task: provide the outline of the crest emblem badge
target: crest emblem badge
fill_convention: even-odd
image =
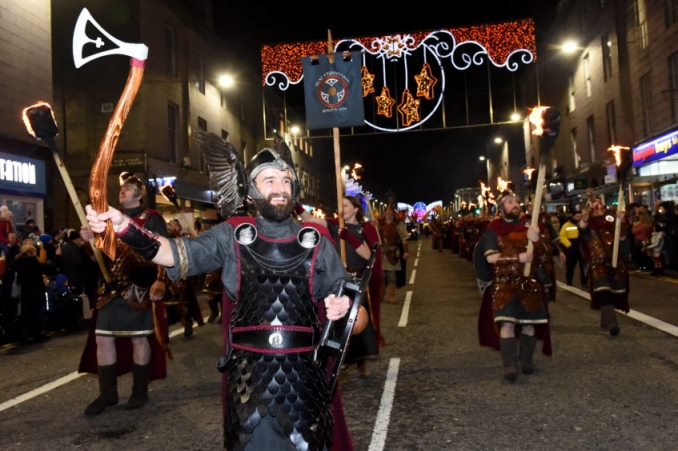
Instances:
[[[249,245],[255,241],[257,237],[257,231],[255,227],[251,224],[243,223],[236,228],[234,232],[235,240],[240,244],[245,246]]]
[[[320,234],[315,228],[309,227],[305,227],[300,230],[297,236],[297,240],[302,247],[309,249],[313,248],[317,246],[320,240]]]

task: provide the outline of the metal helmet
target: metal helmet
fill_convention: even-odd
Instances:
[[[123,171],[119,176],[119,184],[121,187],[127,185],[135,187],[141,194],[144,198],[146,195],[146,188],[144,182],[137,176],[133,172]]]
[[[498,207],[502,207],[504,202],[508,199],[508,198],[513,197],[517,199],[517,196],[513,191],[509,190],[503,190],[499,195],[496,203]]]
[[[292,175],[292,190],[291,194],[292,198],[296,198],[299,193],[299,181],[296,172],[292,163],[286,161],[273,149],[268,147],[263,149],[250,160],[245,169],[248,187],[247,194],[254,199],[263,199],[263,197],[256,187],[254,181],[256,177],[262,170],[270,168],[278,169],[283,171],[288,170]]]

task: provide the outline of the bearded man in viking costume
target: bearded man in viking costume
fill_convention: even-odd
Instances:
[[[626,244],[627,229],[623,211],[616,214],[606,209],[601,200],[593,196],[590,191],[589,199],[580,219],[579,224],[583,246],[584,259],[588,266],[588,281],[591,300],[591,308],[600,310],[600,325],[613,336],[619,335],[620,330],[615,309],[626,312],[630,311],[628,299],[629,275],[623,255],[629,254],[620,250],[618,262],[616,268],[612,266],[612,259],[615,236],[615,221],[616,217],[622,218],[620,234],[621,243]]]
[[[485,272],[489,277],[484,285],[483,298],[478,325],[480,344],[500,350],[504,369],[504,378],[509,381],[517,380],[519,366],[523,374],[534,373],[533,356],[537,340],[541,339],[545,343],[541,351],[550,356],[550,332],[548,326],[547,298],[544,283],[550,280],[545,270],[545,261],[552,257],[541,238],[538,227],[527,227],[520,221],[521,209],[517,198],[512,191],[504,191],[498,198],[497,203],[501,216],[489,224],[474,254],[480,256],[479,261],[474,261],[477,271],[479,265],[489,265]],[[530,276],[524,277],[524,263],[530,263]],[[528,252],[528,239],[534,243],[534,251]]]
[[[80,362],[79,372],[88,372],[98,375],[100,395],[84,410],[86,415],[93,416],[118,403],[117,376],[133,371],[133,383],[132,394],[125,406],[128,410],[139,408],[148,401],[148,384],[150,380],[166,377],[166,355],[169,351],[164,342],[166,327],[162,302],[166,289],[164,281],[165,268],[147,260],[118,239],[116,245],[116,260],[107,264],[113,281],[103,286],[103,291],[97,301],[89,337]],[[144,184],[137,176],[125,171],[120,176],[119,202],[126,217],[138,227],[142,227],[162,236],[166,236],[166,224],[158,211],[141,206],[146,193]],[[90,228],[83,227],[80,232],[83,239],[88,240],[94,236]],[[157,303],[156,308],[152,308],[153,301]]]
[[[244,172],[247,198],[256,208],[256,217],[233,217],[194,238],[166,239],[137,226],[126,216],[114,209],[97,214],[88,206],[88,219],[93,230],[100,232],[105,229],[105,221],[110,219],[118,236],[154,262],[168,267],[167,272],[172,279],[180,279],[224,268],[222,278],[226,297],[222,314],[225,334],[226,354],[219,362],[225,374],[224,415],[225,447],[229,450],[352,450],[337,389],[330,398],[330,382],[323,366],[314,364],[313,352],[325,320],[339,320],[348,313],[349,297],[333,295],[348,275],[326,229],[314,223],[299,223],[291,218],[300,185],[290,158],[283,158],[277,149],[265,148],[250,161]]]

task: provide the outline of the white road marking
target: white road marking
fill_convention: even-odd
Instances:
[[[407,324],[409,314],[409,310],[412,296],[413,292],[409,290],[406,294],[402,312],[401,311],[401,316],[398,325],[398,327],[405,327]]]
[[[89,373],[82,373],[74,372],[48,383],[31,391],[0,404],[0,412],[15,406],[59,387],[88,374]],[[169,333],[170,339],[183,333],[183,326]],[[208,317],[206,316],[203,321],[207,322]]]
[[[419,258],[416,258],[414,262],[414,263],[413,267],[416,268],[418,266]]]
[[[678,337],[678,327],[634,310],[631,310],[625,315],[647,325],[658,329],[673,336]],[[569,286],[562,282],[558,281],[557,283],[558,287],[566,291],[568,291],[589,301],[590,301],[590,295],[588,292],[575,287]],[[623,314],[620,310],[616,312]]]
[[[409,284],[413,284],[415,283],[416,275],[416,269],[414,269],[411,271],[411,275],[410,279]]]
[[[390,361],[380,405],[376,419],[371,442],[369,446],[369,451],[380,451],[384,449],[387,434],[391,411],[393,407],[393,402],[400,361],[400,358],[392,358]]]

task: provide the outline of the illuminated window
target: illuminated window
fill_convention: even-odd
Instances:
[[[595,143],[594,117],[592,115],[587,118],[587,131],[588,143],[590,155],[590,160],[592,163],[596,160]]]
[[[172,164],[177,164],[178,160],[178,139],[177,135],[178,131],[179,113],[179,106],[171,102],[168,102],[168,141],[169,163]]]
[[[569,90],[569,95],[568,108],[570,113],[575,111],[575,98],[574,79],[573,75],[570,75],[568,79]]]
[[[646,7],[645,0],[635,0],[635,9],[636,21],[638,36],[638,41],[640,49],[645,49],[648,45],[648,35],[647,12]]]
[[[678,122],[678,53],[675,53],[669,57],[669,79],[670,87],[669,85],[671,111],[672,119],[673,123]],[[678,4],[678,0],[676,1]]]
[[[651,95],[651,80],[650,73],[647,73],[640,78],[640,92],[641,110],[642,118],[643,136],[648,136],[652,130],[651,115],[652,96]]]
[[[592,93],[591,80],[590,61],[589,54],[586,54],[583,59],[585,79],[585,83],[586,97],[591,97]]]
[[[608,146],[611,146],[617,144],[616,123],[616,116],[614,100],[607,103],[606,106],[607,129],[608,135]]]
[[[205,94],[204,66],[204,62],[202,53],[198,51],[194,51],[193,74],[195,78],[195,87],[200,93]]]
[[[175,33],[174,29],[167,25],[165,25],[165,60],[166,66],[165,68],[167,73],[173,76],[176,76],[176,46]]]
[[[603,60],[604,82],[611,78],[613,74],[612,69],[612,44],[608,34],[605,34],[601,39],[602,56]]]
[[[206,172],[206,162],[204,156],[202,152],[199,153],[200,156],[199,159],[199,170],[202,174]],[[202,131],[207,132],[207,122],[204,118],[198,117],[197,120],[198,129]]]
[[[577,141],[576,143],[577,135],[577,129],[576,127],[571,130],[570,136],[571,140],[571,146],[573,158],[574,168],[578,170],[580,162],[580,157],[577,150]]]
[[[678,21],[678,0],[665,0],[665,7],[666,5],[665,13],[666,27],[669,28],[670,26]]]

